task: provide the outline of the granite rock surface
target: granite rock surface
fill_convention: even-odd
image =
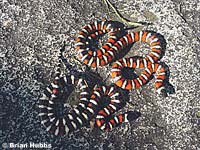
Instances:
[[[131,91],[131,100],[134,106],[127,106],[127,109],[137,109],[143,114],[137,121],[129,124],[124,124],[108,133],[93,130],[84,128],[68,136],[62,137],[57,137],[49,134],[41,124],[38,116],[37,102],[44,88],[52,79],[56,65],[58,62],[58,51],[62,45],[63,41],[67,42],[65,57],[71,62],[71,56],[75,55],[74,41],[80,28],[92,21],[104,18],[120,21],[113,12],[109,12],[102,0],[84,0],[80,1],[76,0],[52,0],[48,1],[40,0],[0,0],[0,105],[1,128],[0,131],[0,147],[8,143],[44,143],[51,144],[52,149],[70,149],[106,149],[155,150],[199,150],[200,148],[200,33],[200,0],[117,0],[110,1],[125,17],[135,21],[151,22],[154,24],[144,27],[143,29],[153,30],[163,35],[167,43],[165,54],[161,61],[168,65],[170,73],[169,81],[174,88],[175,92],[164,98],[156,93],[152,81],[143,87],[139,95],[137,91]],[[132,48],[136,50],[135,54],[142,55],[142,51],[137,51],[141,45],[137,45]],[[109,68],[109,66],[101,70],[104,76]]]

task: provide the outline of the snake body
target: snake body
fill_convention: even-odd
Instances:
[[[94,68],[102,67],[112,63],[112,67],[110,73],[113,82],[114,83],[108,86],[104,84],[100,84],[94,78],[92,86],[88,80],[92,76],[88,75],[88,79],[84,78],[85,73],[78,74],[68,74],[64,76],[57,76],[51,84],[46,89],[43,95],[40,99],[39,104],[41,122],[46,128],[46,130],[56,135],[65,135],[87,125],[91,120],[95,120],[95,127],[105,131],[109,131],[115,127],[120,125],[124,122],[129,122],[138,118],[141,114],[137,111],[130,111],[123,113],[116,113],[126,105],[126,101],[123,101],[123,96],[119,89],[123,89],[128,91],[139,88],[147,83],[151,78],[154,73],[155,75],[155,87],[159,93],[165,92],[164,81],[166,78],[166,71],[164,66],[159,62],[163,54],[163,49],[161,40],[157,33],[152,31],[125,32],[125,33],[119,36],[120,32],[126,31],[126,29],[123,25],[119,24],[114,21],[106,21],[95,21],[83,27],[78,34],[76,41],[76,45],[77,55],[80,61],[89,67]],[[115,60],[125,48],[132,46],[135,42],[148,43],[151,52],[143,57],[139,56],[135,56],[126,58],[119,58],[116,62]],[[61,111],[57,110],[60,106],[67,109],[68,99],[75,88],[79,88],[79,100],[78,104],[69,110]],[[106,34],[108,34],[108,38],[104,45],[98,48],[90,44]],[[143,69],[140,75],[134,73],[135,69]],[[60,102],[61,106],[56,105]],[[130,70],[132,71],[132,75],[130,75]]]

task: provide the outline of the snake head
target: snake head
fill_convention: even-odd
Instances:
[[[128,121],[132,121],[135,120],[141,116],[141,113],[137,111],[130,111],[126,112],[127,114],[127,119]]]

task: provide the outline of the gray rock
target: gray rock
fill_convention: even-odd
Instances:
[[[50,135],[40,123],[38,116],[37,103],[39,97],[46,85],[51,81],[58,59],[58,51],[62,45],[63,40],[67,42],[65,55],[67,59],[71,60],[71,56],[75,56],[74,41],[81,27],[96,19],[108,18],[106,19],[120,20],[112,13],[108,13],[104,3],[98,0],[87,0],[77,1],[67,0],[63,1],[53,0],[49,1],[37,0],[23,1],[1,0],[0,5],[0,77],[1,129],[0,144],[5,143],[16,143],[25,144],[30,142],[51,144],[53,149],[135,149],[164,150],[170,149],[193,150],[200,149],[200,119],[199,115],[200,109],[200,28],[200,9],[199,0],[191,0],[187,1],[175,0],[168,1],[162,0],[127,0],[111,1],[125,17],[133,20],[150,22],[154,23],[142,29],[153,30],[163,35],[166,39],[167,45],[165,54],[161,61],[168,65],[170,72],[169,80],[175,89],[175,93],[165,98],[157,95],[151,81],[144,86],[139,97],[134,90],[131,94],[131,98],[135,108],[141,110],[142,116],[138,121],[129,124],[125,124],[108,133],[93,131],[84,128],[66,137],[57,137]],[[107,75],[104,70],[102,75]],[[128,106],[126,109],[134,109]],[[136,46],[132,49],[138,49]]]

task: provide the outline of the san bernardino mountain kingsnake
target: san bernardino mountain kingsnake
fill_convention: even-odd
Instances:
[[[70,71],[62,76],[59,71],[52,83],[47,87],[39,101],[39,116],[41,119],[41,123],[45,126],[46,130],[56,135],[66,135],[89,124],[91,120],[94,120],[94,126],[102,130],[109,131],[115,127],[118,126],[124,122],[129,122],[137,119],[142,114],[135,110],[122,113],[116,113],[126,105],[125,95],[132,90],[140,88],[151,80],[154,74],[155,80],[154,85],[158,93],[166,96],[167,91],[164,84],[167,77],[166,70],[160,61],[163,55],[163,49],[162,40],[159,33],[147,30],[134,32],[130,30],[118,22],[105,20],[101,21],[95,21],[83,27],[78,34],[75,47],[79,61],[81,62],[91,69],[90,71],[81,71],[74,68],[68,63],[67,67]],[[131,47],[135,43],[147,43],[150,48],[150,52],[143,57],[141,56],[135,56],[126,58],[122,57],[120,59],[121,54],[127,47]],[[110,76],[113,83],[110,85],[106,85],[102,78],[95,74],[92,70],[103,67],[110,64],[111,64]],[[70,109],[68,107],[68,99],[71,95],[71,93],[76,89],[78,89],[78,96],[79,102]],[[103,37],[108,34],[108,40],[99,49],[95,46],[94,42],[99,40],[100,37]],[[134,71],[136,69],[142,69],[140,75],[135,74],[130,76],[130,70]],[[64,60],[63,55],[61,60]]]

